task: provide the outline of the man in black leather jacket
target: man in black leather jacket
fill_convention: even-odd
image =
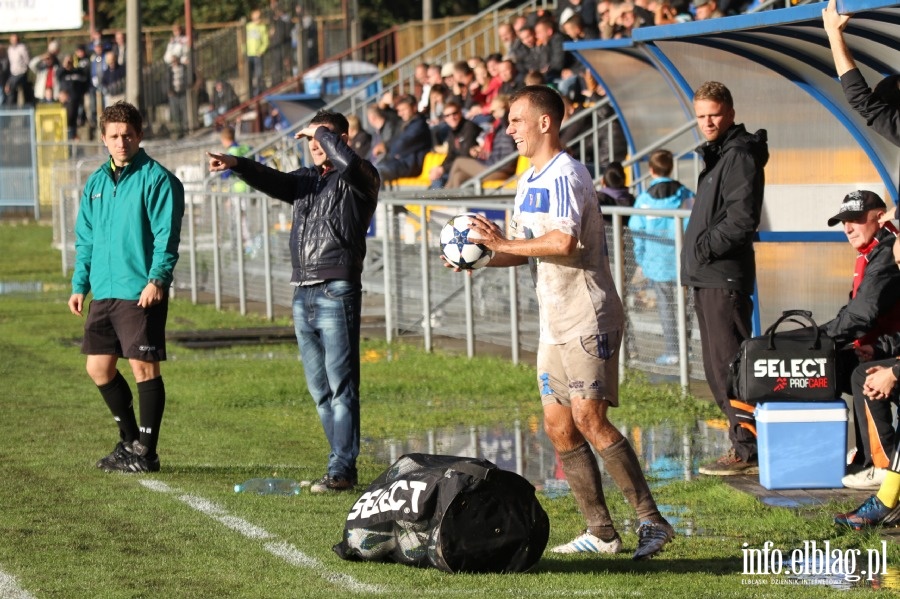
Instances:
[[[361,276],[366,249],[366,233],[375,210],[380,182],[375,166],[356,154],[348,144],[348,121],[343,115],[321,110],[295,137],[306,137],[315,166],[284,173],[245,158],[216,153],[208,153],[210,172],[219,172],[229,169],[252,187],[272,197],[293,205],[293,219],[290,240],[292,267],[291,285],[296,286],[293,302],[294,323],[307,383],[331,449],[326,474],[309,488],[318,493],[352,490],[357,483],[356,463],[360,442],[360,417],[359,394],[360,370],[359,344],[361,304]]]

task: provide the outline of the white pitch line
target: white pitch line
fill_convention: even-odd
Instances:
[[[304,553],[289,543],[275,539],[275,535],[241,518],[231,515],[222,507],[211,501],[199,496],[187,494],[179,494],[171,487],[162,481],[154,480],[139,480],[144,487],[157,492],[174,494],[177,499],[192,508],[246,537],[252,539],[271,540],[263,545],[266,551],[292,565],[312,570],[330,583],[343,587],[355,593],[380,593],[384,591],[381,587],[360,582],[348,575],[328,572],[322,562]],[[14,599],[33,599],[29,594]],[[4,589],[0,577],[0,592]],[[0,593],[0,597],[6,598],[6,594]]]
[[[15,577],[0,570],[0,596],[4,599],[35,599],[35,597],[20,587]]]

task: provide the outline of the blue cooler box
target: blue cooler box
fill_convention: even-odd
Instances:
[[[778,402],[760,403],[755,410],[758,441],[759,471],[760,484],[767,489],[828,488],[839,488],[843,486],[841,480],[845,473],[847,437],[847,407],[844,401],[824,402]]]

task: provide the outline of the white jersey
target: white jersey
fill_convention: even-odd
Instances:
[[[578,240],[576,250],[569,256],[529,258],[540,310],[540,342],[559,345],[578,338],[622,329],[624,319],[622,306],[611,275],[603,221],[590,175],[586,167],[562,151],[538,174],[533,167],[520,176],[511,228],[515,237],[521,239],[536,238],[556,229],[574,237]]]

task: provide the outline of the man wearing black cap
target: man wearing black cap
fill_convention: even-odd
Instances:
[[[832,320],[823,325],[824,332],[833,338],[839,350],[837,358],[838,384],[841,392],[855,394],[854,406],[857,446],[857,454],[843,483],[850,488],[878,488],[894,444],[890,402],[867,402],[861,392],[853,393],[853,386],[861,388],[866,375],[857,368],[860,363],[872,360],[877,337],[900,331],[900,271],[895,264],[891,250],[897,230],[889,223],[883,226],[879,221],[887,209],[883,200],[871,190],[853,191],[844,198],[837,214],[828,220],[829,227],[841,222],[849,243],[858,253],[849,301]]]

